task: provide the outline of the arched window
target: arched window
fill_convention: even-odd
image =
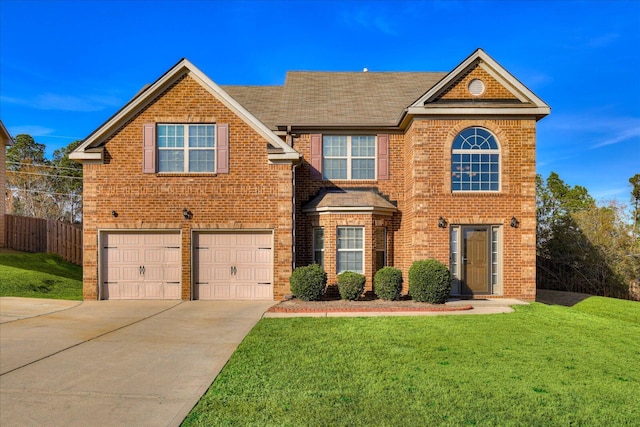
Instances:
[[[451,161],[451,185],[452,191],[500,191],[500,155],[498,144],[494,136],[486,129],[479,127],[470,127],[459,133],[453,141]]]

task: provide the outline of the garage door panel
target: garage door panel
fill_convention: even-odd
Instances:
[[[273,290],[271,285],[258,285],[254,287],[254,299],[265,300],[269,300],[273,299]]]
[[[162,299],[181,299],[181,286],[179,282],[175,283],[168,283],[164,285],[164,298]]]
[[[270,283],[272,279],[272,270],[269,268],[256,268],[254,269],[255,273],[254,278],[257,282],[265,283],[268,282]]]
[[[229,285],[212,285],[211,288],[211,299],[231,299],[231,286]]]
[[[180,233],[161,233],[107,232],[102,235],[102,296],[106,299],[181,299],[181,266]]]
[[[209,270],[213,273],[209,279],[211,279],[215,281],[225,281],[230,279],[231,277],[231,268],[226,266],[222,267],[214,267]]]
[[[231,251],[225,248],[221,249],[220,249],[213,251],[213,263],[218,264],[229,264],[231,261]]]
[[[272,262],[272,251],[270,250],[260,250],[260,249],[255,252],[255,256],[254,263],[259,264],[269,264],[269,266]]]
[[[248,283],[244,284],[236,284],[235,287],[236,292],[235,297],[237,299],[245,299],[243,300],[253,299],[253,292],[254,284]]]
[[[163,261],[166,263],[179,263],[181,259],[181,252],[179,248],[174,249],[172,248],[167,248],[164,252],[164,256]]]
[[[161,282],[153,282],[147,281],[140,286],[143,291],[141,295],[141,299],[163,299],[163,291],[162,293],[163,283]]]
[[[233,233],[227,232],[219,233],[214,232],[199,234],[194,240],[194,252],[197,263],[194,267],[195,295],[200,299],[262,299],[269,300],[273,299],[273,289],[272,280],[273,274],[272,233],[241,232]],[[212,242],[206,248],[204,242]]]
[[[237,265],[246,264],[252,264],[254,260],[254,252],[256,251],[249,249],[250,250],[242,249],[241,249],[236,251],[236,263]]]

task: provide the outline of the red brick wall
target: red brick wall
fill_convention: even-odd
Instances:
[[[292,174],[290,164],[270,165],[267,160],[267,141],[189,76],[185,76],[114,133],[106,143],[104,164],[84,164],[84,284],[83,295],[85,299],[96,299],[98,288],[98,230],[152,230],[159,229],[182,230],[182,299],[189,299],[191,282],[191,231],[199,229],[268,229],[274,231],[274,297],[279,299],[289,292],[289,276],[291,272],[292,216]],[[155,122],[184,123],[229,123],[230,174],[142,174],[142,124]],[[184,207],[193,212],[193,219],[185,220],[181,214]],[[114,209],[119,214],[116,219],[110,214]]]
[[[505,120],[415,119],[403,135],[391,135],[391,179],[387,181],[326,181],[309,179],[309,164],[305,162],[296,170],[296,193],[297,205],[296,236],[297,266],[312,263],[312,227],[325,226],[325,268],[329,277],[329,283],[335,283],[335,228],[339,225],[364,225],[367,237],[373,232],[374,220],[372,215],[310,215],[301,213],[301,206],[315,197],[322,188],[375,188],[398,206],[398,213],[384,220],[389,236],[388,264],[402,269],[405,280],[405,293],[408,289],[407,272],[413,261],[433,257],[449,266],[450,230],[437,227],[440,215],[451,225],[502,225],[502,296],[535,299],[535,120]],[[451,193],[451,146],[454,138],[463,128],[479,125],[492,131],[500,144],[501,188],[499,192]],[[367,289],[371,286],[375,248],[366,247],[365,273],[367,277]],[[293,147],[309,159],[309,135],[301,135]],[[514,215],[520,222],[520,228],[512,228],[508,225]]]

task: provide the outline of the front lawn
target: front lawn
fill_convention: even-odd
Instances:
[[[640,417],[640,324],[633,321],[640,314],[640,303],[605,299],[588,300],[571,308],[534,303],[528,306],[517,306],[512,314],[422,317],[320,318],[264,319],[250,332],[208,391],[184,422],[185,426],[235,425],[352,426],[498,425],[503,426],[636,425]],[[616,316],[601,315],[603,305]],[[624,307],[625,315],[616,307]]]
[[[43,298],[77,300],[82,300],[82,267],[65,261],[57,255],[40,253],[31,253],[11,251],[2,251],[0,255],[0,296],[30,297]]]

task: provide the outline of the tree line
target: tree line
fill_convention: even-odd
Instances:
[[[7,187],[11,211],[14,215],[52,219],[72,223],[80,223],[82,219],[82,165],[69,159],[69,155],[81,142],[80,140],[72,142],[65,147],[54,151],[52,159],[46,159],[45,154],[45,145],[37,142],[28,133],[15,136],[13,145],[8,148],[6,157]]]
[[[640,173],[628,179],[631,185],[631,207],[613,200],[604,206],[598,206],[585,187],[568,185],[553,171],[545,181],[539,174],[536,179],[537,233],[537,288],[579,292],[595,295],[629,298],[629,292],[636,292],[640,275],[640,214],[639,210],[640,194]]]

